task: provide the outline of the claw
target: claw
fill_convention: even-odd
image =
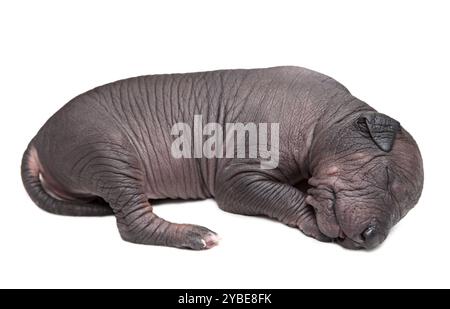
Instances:
[[[210,233],[203,239],[202,240],[203,246],[205,249],[209,249],[219,244],[220,238],[217,234],[214,234]]]

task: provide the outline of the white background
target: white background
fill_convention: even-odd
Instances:
[[[0,48],[1,160],[0,287],[65,287],[228,288],[289,288],[450,287],[450,206],[448,201],[449,185],[449,149],[450,25],[448,1],[311,1],[307,3],[292,1],[81,1],[2,1],[0,5]],[[38,209],[24,192],[20,177],[20,160],[27,143],[48,118],[72,97],[93,87],[122,78],[145,74],[185,72],[229,68],[257,68],[277,65],[295,65],[307,67],[334,77],[348,87],[352,93],[378,110],[398,119],[417,141],[423,154],[425,169],[425,187],[419,204],[400,222],[380,248],[371,252],[345,250],[336,245],[320,243],[304,236],[298,231],[268,220],[228,214],[219,210],[214,201],[161,205],[155,209],[158,214],[173,221],[202,224],[220,233],[222,243],[212,250],[199,252],[129,244],[120,240],[114,218],[74,218],[51,215]]]

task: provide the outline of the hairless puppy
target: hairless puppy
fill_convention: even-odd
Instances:
[[[277,67],[263,69],[214,71],[197,73],[142,76],[118,81],[95,88],[74,98],[49,119],[29,144],[22,159],[22,177],[25,188],[33,201],[42,209],[59,215],[92,216],[115,215],[121,238],[134,243],[194,249],[206,249],[218,244],[218,235],[207,228],[195,225],[172,223],[160,218],[153,211],[150,201],[158,199],[197,199],[214,198],[222,210],[238,214],[270,217],[321,241],[336,242],[347,248],[373,248],[383,241],[392,227],[418,202],[423,187],[423,170],[420,152],[412,137],[396,120],[378,112],[354,96],[342,85],[330,77],[300,67]],[[230,124],[241,124],[244,128],[244,141],[234,143],[235,149],[224,154],[220,142],[229,140]],[[215,135],[213,143],[205,144],[206,136],[198,136],[198,132],[184,132],[184,139],[174,133],[206,125],[200,133],[211,136],[222,127],[227,129]],[[260,128],[258,138],[252,141],[251,128]],[[264,136],[261,124],[273,129]],[[250,152],[260,149],[256,156]],[[210,150],[209,156],[202,149]]]

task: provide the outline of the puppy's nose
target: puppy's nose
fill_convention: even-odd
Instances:
[[[379,244],[381,243],[381,239],[380,234],[377,230],[377,227],[374,225],[370,225],[361,235],[361,236],[363,240],[363,246],[368,249],[371,249],[375,247]]]

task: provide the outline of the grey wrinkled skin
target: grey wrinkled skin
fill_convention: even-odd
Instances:
[[[151,199],[197,199],[214,198],[222,210],[239,214],[270,217],[300,230],[305,234],[322,241],[334,241],[347,248],[374,248],[385,239],[389,231],[418,201],[423,187],[423,170],[420,152],[411,135],[395,120],[377,112],[367,104],[354,97],[346,88],[330,77],[300,67],[276,67],[267,69],[211,71],[198,73],[142,76],[114,82],[91,90],[74,98],[49,119],[29,144],[22,161],[22,177],[26,190],[34,202],[43,209],[56,214],[82,216],[115,215],[121,238],[135,243],[195,249],[209,248],[218,243],[216,233],[197,225],[170,223],[152,212]],[[260,168],[260,159],[188,158],[174,159],[169,150],[175,137],[169,134],[174,123],[183,122],[192,126],[195,114],[202,114],[204,123],[280,123],[279,167],[268,171]]]

